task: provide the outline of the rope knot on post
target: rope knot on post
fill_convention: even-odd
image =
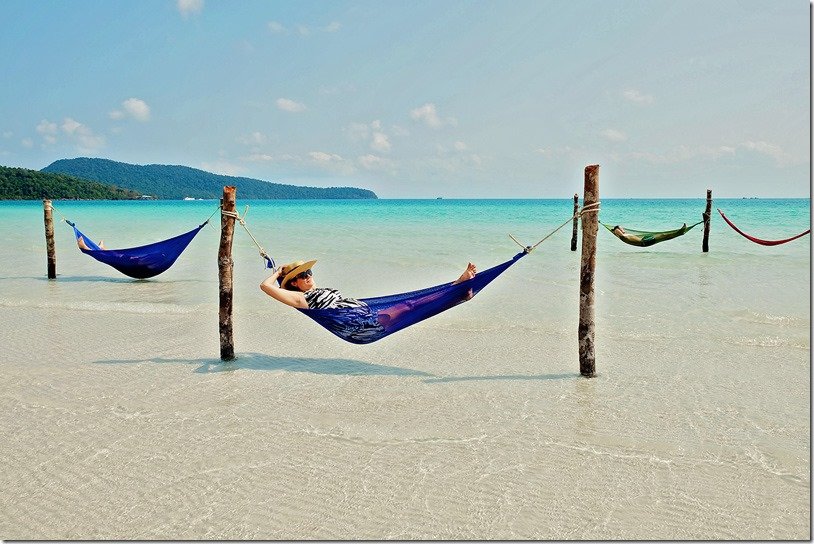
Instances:
[[[249,206],[247,205],[242,218],[236,211],[231,211],[223,210],[221,215],[235,219],[244,229],[251,238],[258,249],[260,256],[267,262],[267,268],[276,269],[276,265],[274,261],[259,243],[250,231],[246,225],[245,217],[248,214]]]

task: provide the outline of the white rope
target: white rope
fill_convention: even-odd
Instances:
[[[269,256],[250,231],[246,225],[245,218],[248,213],[249,206],[247,205],[242,218],[237,212],[221,210],[222,216],[230,217],[237,220],[245,230],[259,250],[260,256],[272,263],[272,268],[276,270],[276,266],[273,260]]]
[[[581,217],[585,213],[595,213],[599,211],[600,202],[596,202],[591,204],[583,206],[581,210],[576,213],[561,225],[555,229],[538,242],[532,246],[525,246],[521,243],[513,236],[510,233],[509,235],[513,241],[523,248],[526,253],[529,253],[546,240],[569,223]]]

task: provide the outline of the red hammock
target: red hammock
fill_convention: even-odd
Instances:
[[[810,233],[810,229],[802,233],[787,239],[777,240],[765,240],[754,237],[747,234],[742,231],[729,220],[720,209],[717,209],[727,224],[740,234],[751,241],[764,246],[773,246],[783,244],[794,240]]]

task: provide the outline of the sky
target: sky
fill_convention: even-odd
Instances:
[[[40,169],[61,158],[98,157],[135,164],[179,164],[217,173],[298,185],[363,187],[387,198],[568,198],[581,192],[585,165],[600,164],[600,195],[606,197],[705,197],[707,187],[718,197],[810,197],[811,177],[811,7],[805,0],[429,0],[392,1],[154,0],[1,0],[0,5],[0,165]]]

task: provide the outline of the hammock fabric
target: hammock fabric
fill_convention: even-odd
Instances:
[[[368,344],[444,311],[470,299],[492,281],[527,253],[521,252],[509,260],[492,268],[478,273],[474,278],[454,285],[448,283],[420,290],[387,296],[358,299],[368,307],[316,309],[298,309],[303,313],[343,340],[357,344]]]
[[[78,230],[74,223],[66,221],[73,229],[77,240],[81,237],[89,250],[79,248],[84,253],[103,263],[108,265],[128,276],[138,279],[145,279],[153,277],[169,269],[192,240],[208,221],[186,233],[166,240],[142,246],[123,249],[102,249],[87,236]]]
[[[777,240],[764,240],[749,235],[742,231],[730,221],[719,208],[718,211],[727,224],[740,234],[749,240],[758,244],[766,246],[773,246],[783,244],[797,239],[810,233],[810,229],[802,233],[787,239]]]
[[[669,231],[654,232],[629,229],[625,228],[625,234],[613,230],[619,225],[612,227],[604,223],[601,224],[618,238],[627,244],[639,247],[646,247],[681,236],[702,222],[688,226],[684,224],[681,228]]]

